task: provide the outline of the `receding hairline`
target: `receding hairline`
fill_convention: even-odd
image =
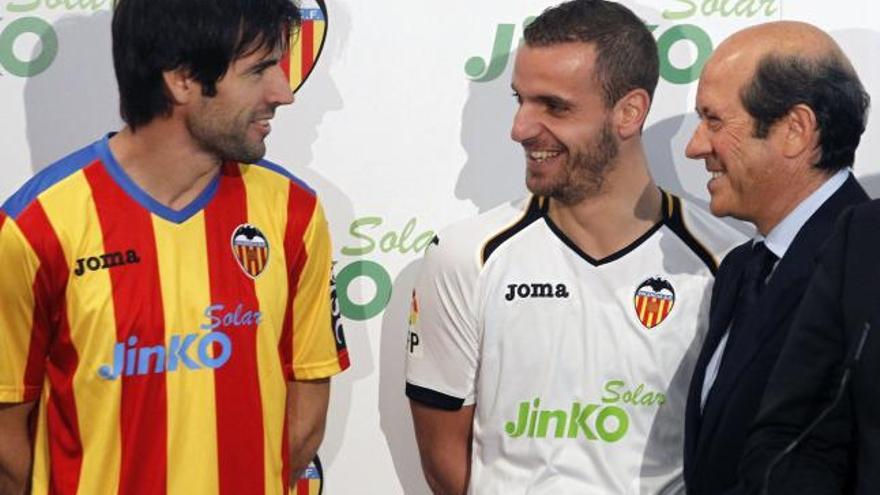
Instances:
[[[809,62],[833,61],[855,75],[855,70],[849,59],[834,39],[824,31],[808,23],[796,21],[777,21],[753,26],[734,33],[720,44],[707,62],[707,71],[719,65],[738,64],[737,69],[746,70],[752,74],[762,62],[772,58],[796,58]]]

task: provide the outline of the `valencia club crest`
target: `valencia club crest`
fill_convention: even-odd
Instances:
[[[637,316],[640,321],[646,328],[650,329],[658,325],[665,320],[670,313],[675,303],[675,291],[671,284],[666,280],[659,277],[655,277],[644,281],[637,289],[634,295],[634,308]]]
[[[231,243],[233,254],[242,270],[251,278],[256,279],[265,269],[269,260],[269,251],[270,247],[268,241],[261,231],[255,226],[248,224],[242,224],[236,228],[232,236]]]
[[[298,2],[302,20],[299,29],[294,31],[289,46],[289,52],[282,58],[281,63],[282,68],[288,77],[291,89],[295,94],[312,72],[322,52],[327,35],[328,22],[327,9],[325,0],[306,0]]]

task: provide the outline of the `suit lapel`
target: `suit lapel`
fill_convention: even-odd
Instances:
[[[751,247],[751,241],[739,246],[730,252],[724,260],[718,272],[713,291],[710,308],[709,325],[706,337],[696,364],[688,399],[688,405],[686,409],[686,429],[685,448],[689,456],[695,455],[698,444],[698,439],[703,437],[702,432],[701,395],[707,366],[725,333],[734,313],[736,305],[736,297],[745,262]]]

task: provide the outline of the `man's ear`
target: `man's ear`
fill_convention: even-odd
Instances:
[[[181,68],[162,72],[164,82],[173,103],[180,105],[188,103],[196,96],[201,94],[201,85],[191,78],[189,72]]]
[[[613,112],[614,125],[618,135],[621,140],[626,140],[640,133],[647,116],[651,103],[650,95],[643,89],[639,88],[631,91],[618,100],[614,107]]]
[[[812,153],[816,151],[819,145],[819,134],[817,118],[812,108],[805,104],[797,104],[792,107],[780,121],[781,127],[781,147],[784,157],[793,158],[805,153]]]

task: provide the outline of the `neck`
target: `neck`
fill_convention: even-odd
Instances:
[[[753,223],[760,234],[766,237],[769,233],[805,200],[823,185],[833,175],[817,169],[810,165],[797,169],[801,173],[792,173],[787,175],[784,187],[780,187],[776,193],[769,199],[768,204],[761,208],[761,218],[755,218]]]
[[[607,174],[600,190],[575,204],[565,204],[551,199],[548,213],[552,221],[584,252],[596,259],[602,259],[628,246],[660,221],[662,216],[662,198],[650,175],[642,147],[639,145],[625,153],[623,148]]]
[[[128,126],[109,140],[110,149],[120,166],[135,183],[156,201],[174,210],[182,209],[196,199],[219,173],[222,160],[197,146],[181,123],[168,119],[158,118],[133,132]]]

